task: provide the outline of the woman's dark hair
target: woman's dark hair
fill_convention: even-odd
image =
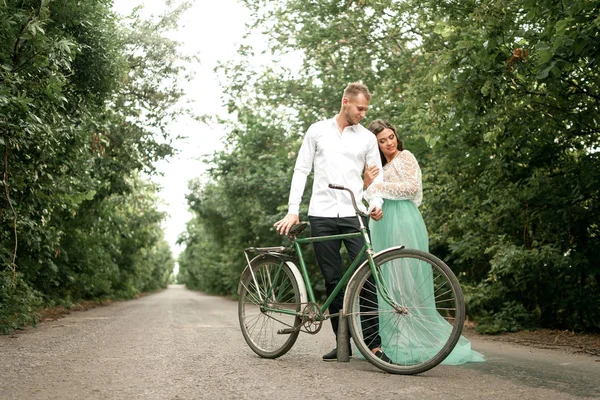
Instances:
[[[393,131],[396,137],[397,141],[397,148],[400,152],[404,150],[402,141],[399,138],[395,128],[387,121],[381,119],[377,119],[372,121],[368,126],[367,129],[374,133],[376,135],[385,129],[389,129]],[[380,155],[382,164],[382,166],[388,162],[380,149],[379,151]]]

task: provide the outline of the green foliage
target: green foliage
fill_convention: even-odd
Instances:
[[[444,63],[437,63],[419,84],[425,85],[428,78],[440,77],[427,102],[437,107],[430,121],[439,121],[439,130],[432,151],[435,161],[425,172],[434,189],[424,212],[437,249],[441,248],[450,263],[471,283],[479,283],[480,301],[471,308],[480,318],[481,329],[491,332],[503,326],[532,325],[577,329],[598,329],[600,321],[597,305],[600,265],[593,259],[592,250],[598,242],[598,187],[598,135],[597,106],[599,77],[595,66],[598,49],[598,37],[590,34],[596,24],[594,14],[595,2],[576,2],[565,8],[561,4],[524,2],[508,8],[496,3],[465,6],[459,15],[449,4],[435,3],[446,17],[442,28],[437,28],[441,38],[433,36],[424,48],[442,55]],[[473,23],[468,27],[463,26],[465,14]],[[575,52],[572,45],[576,42],[583,44]],[[515,325],[510,319],[523,321]]]
[[[242,268],[241,250],[246,246],[277,244],[277,240],[267,228],[285,213],[293,162],[303,133],[311,122],[337,113],[341,91],[348,82],[362,79],[374,93],[368,118],[385,118],[397,126],[405,145],[417,156],[423,171],[425,197],[421,208],[430,233],[432,252],[448,262],[468,289],[469,311],[479,321],[481,330],[490,333],[538,326],[584,330],[600,330],[600,264],[594,252],[600,244],[600,133],[598,115],[600,95],[599,1],[544,2],[520,1],[463,2],[398,0],[309,2],[290,0],[275,3],[264,0],[244,2],[254,15],[252,30],[268,33],[269,48],[274,59],[286,60],[290,54],[302,56],[302,65],[287,70],[283,61],[258,70],[247,60],[254,55],[251,46],[240,46],[242,61],[222,66],[226,93],[223,101],[239,120],[228,128],[227,149],[215,155],[209,183],[192,189],[190,204],[197,217],[188,229],[188,240],[196,235],[203,244],[202,254],[220,253],[217,269],[210,259],[187,253],[185,262],[212,271],[198,278],[209,288],[211,279],[221,280]],[[234,285],[217,285],[221,291]]]
[[[9,330],[23,325],[32,318],[32,311],[38,304],[66,304],[83,299],[130,298],[141,292],[165,288],[175,263],[160,226],[165,215],[157,211],[156,187],[144,181],[140,176],[154,173],[153,162],[174,154],[166,123],[189,110],[179,104],[190,58],[178,53],[179,44],[165,37],[165,32],[172,28],[185,5],[157,19],[142,20],[136,12],[126,19],[119,19],[111,10],[109,0],[90,0],[74,6],[69,0],[50,1],[5,1],[0,11],[0,168],[2,172],[0,204],[0,269],[3,284],[0,302],[0,330]]]
[[[476,329],[479,333],[486,334],[495,334],[505,332],[516,332],[521,330],[532,329],[539,325],[539,320],[521,304],[515,301],[507,302],[502,304],[493,315],[487,311],[483,311],[479,316],[478,321],[479,323]]]
[[[222,152],[213,157],[214,168],[210,172],[218,183],[201,184],[200,179],[190,182],[190,192],[187,197],[191,209],[198,217],[188,224],[187,234],[180,240],[187,245],[179,260],[181,281],[191,288],[217,294],[235,294],[240,275],[246,263],[242,249],[261,243],[288,244],[274,232],[273,224],[286,213],[287,193],[295,156],[288,153],[290,138],[279,128],[273,126],[269,118],[247,114],[245,125],[233,129],[230,138],[232,145],[231,153]]]
[[[10,271],[5,270],[0,272],[0,334],[5,334],[24,325],[35,325],[37,322],[36,314],[33,312],[35,307],[41,304],[40,298],[22,278],[20,274],[15,275]]]

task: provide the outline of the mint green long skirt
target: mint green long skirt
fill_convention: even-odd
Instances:
[[[417,249],[425,252],[429,252],[427,230],[420,212],[414,203],[408,200],[391,200],[385,199],[383,206],[384,218],[379,221],[370,220],[369,225],[373,247],[376,252],[395,246],[403,245],[407,248]],[[448,337],[452,326],[432,307],[422,317],[428,321],[427,326],[413,326],[410,337],[402,334],[394,324],[387,323],[380,315],[380,334],[384,351],[391,357],[393,362],[404,363],[410,363],[413,354],[422,354],[425,348],[438,349],[440,341]],[[391,271],[383,276],[392,291],[414,291],[415,282],[422,282],[426,275],[430,281],[425,284],[418,283],[420,299],[433,298],[433,281],[430,274],[417,266],[404,266],[404,268],[385,269]],[[483,355],[471,349],[471,342],[462,335],[456,346],[448,357],[444,360],[443,364],[456,365],[472,362],[481,362],[486,360]],[[418,342],[414,340],[415,336],[419,338]]]

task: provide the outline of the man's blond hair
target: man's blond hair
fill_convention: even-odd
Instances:
[[[370,101],[371,97],[371,93],[369,91],[368,87],[362,83],[358,82],[354,82],[349,84],[344,90],[343,97],[350,99],[356,98],[359,94],[363,94],[367,101]]]

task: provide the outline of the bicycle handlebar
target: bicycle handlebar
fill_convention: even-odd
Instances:
[[[336,184],[331,183],[327,186],[329,186],[329,188],[339,190],[349,190],[344,187],[344,186]]]
[[[368,217],[368,214],[360,210],[357,205],[354,194],[351,190],[347,188],[342,185],[330,183],[328,185],[329,188],[337,190],[344,190],[350,193],[351,198],[353,206],[357,214],[364,217]]]

